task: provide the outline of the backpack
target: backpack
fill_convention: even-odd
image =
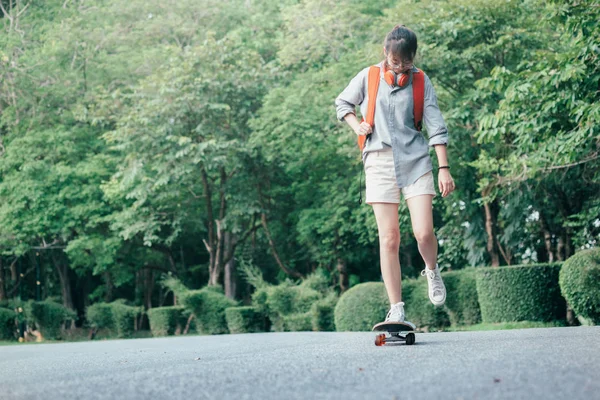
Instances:
[[[414,115],[415,127],[421,133],[424,102],[424,75],[423,71],[419,70],[417,72],[413,72],[413,78],[412,82],[413,90],[413,101],[414,105],[413,110]],[[368,94],[369,102],[367,106],[367,112],[363,121],[365,121],[374,128],[374,118],[376,101],[380,80],[380,70],[379,66],[371,66],[369,70],[368,79]],[[368,135],[360,135],[358,138],[358,146],[361,152],[363,151]]]

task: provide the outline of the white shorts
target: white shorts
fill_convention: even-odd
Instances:
[[[366,204],[377,203],[400,203],[400,192],[401,190],[405,200],[412,197],[426,194],[436,196],[434,181],[432,170],[421,176],[415,183],[399,189],[396,180],[393,156],[391,149],[386,150],[370,152],[366,155],[365,166],[364,164],[366,179]]]

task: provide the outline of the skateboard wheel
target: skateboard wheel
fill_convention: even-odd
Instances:
[[[407,345],[411,345],[415,343],[415,337],[414,333],[408,333],[406,336],[406,343]]]
[[[385,334],[379,334],[381,335],[377,335],[375,339],[375,345],[377,346],[381,346],[385,344]]]

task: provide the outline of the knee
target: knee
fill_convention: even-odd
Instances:
[[[393,231],[387,231],[380,234],[380,246],[381,250],[388,252],[398,252],[400,243],[400,232],[391,230]]]
[[[416,239],[418,243],[429,243],[435,240],[435,236],[433,230],[425,230],[423,231],[416,231],[414,232],[415,236],[415,240]]]

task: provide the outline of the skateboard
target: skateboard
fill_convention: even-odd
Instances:
[[[375,331],[381,331],[388,332],[390,336],[386,337],[386,333],[378,334],[375,339],[375,346],[381,346],[393,342],[400,342],[404,341],[407,345],[411,345],[415,343],[414,327],[402,322],[382,322],[375,325],[372,330]]]

